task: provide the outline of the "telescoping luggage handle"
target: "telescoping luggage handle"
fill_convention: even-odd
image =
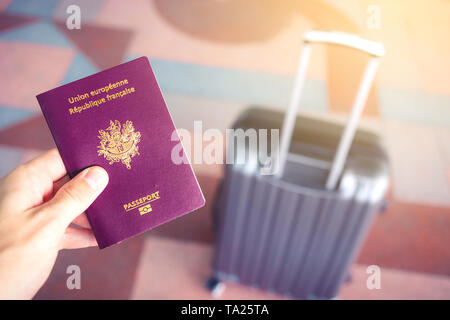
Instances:
[[[371,57],[367,65],[355,99],[349,119],[338,145],[325,186],[327,190],[334,190],[341,174],[363,109],[378,67],[379,59],[384,53],[384,48],[382,44],[364,39],[354,35],[341,32],[309,31],[303,35],[303,49],[300,56],[294,85],[288,110],[285,116],[282,128],[279,159],[279,169],[277,173],[278,177],[282,177],[295,124],[296,116],[306,75],[307,66],[309,61],[311,50],[311,43],[318,43],[335,44],[353,48],[368,53]]]

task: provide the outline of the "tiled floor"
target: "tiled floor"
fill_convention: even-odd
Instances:
[[[101,251],[95,248],[84,250],[63,251],[58,259],[54,270],[45,286],[37,295],[37,299],[57,298],[68,299],[89,298],[120,299],[124,298],[143,299],[208,299],[212,297],[204,285],[211,273],[212,244],[213,238],[211,215],[211,207],[220,178],[198,174],[199,182],[205,194],[208,206],[123,243]],[[448,298],[450,294],[450,252],[446,247],[449,241],[450,216],[443,209],[426,206],[416,206],[403,203],[391,202],[387,211],[378,217],[359,256],[357,263],[352,270],[352,281],[344,285],[339,296],[342,299],[414,299]],[[270,299],[283,297],[263,292],[236,284],[227,283],[227,289],[221,297],[229,299]],[[74,264],[80,266],[82,273],[82,291],[68,291],[65,287],[67,266]],[[380,266],[382,271],[382,290],[368,290],[365,284],[367,279],[365,266],[374,264]]]
[[[211,273],[209,262],[212,257],[212,251],[210,246],[191,242],[186,243],[154,237],[149,237],[145,242],[141,257],[142,261],[138,269],[135,280],[135,285],[131,294],[131,299],[212,299],[211,294],[204,285]],[[450,281],[447,277],[430,275],[382,268],[381,290],[367,289],[366,282],[368,277],[365,265],[355,265],[352,269],[352,280],[344,285],[338,297],[340,299],[447,299],[450,293]],[[226,289],[220,297],[224,299],[274,299],[287,298],[282,296],[247,287],[234,283],[226,282]],[[173,267],[168,270],[166,260]]]
[[[0,126],[0,177],[18,165],[54,145],[34,95],[138,56],[148,55],[177,127],[192,130],[194,120],[203,120],[203,128],[212,127],[223,130],[251,105],[263,105],[282,111],[288,102],[291,85],[301,47],[299,41],[301,33],[311,28],[337,29],[357,33],[370,39],[383,41],[387,53],[382,61],[377,80],[368,102],[363,122],[377,129],[385,138],[392,165],[392,181],[389,210],[377,219],[359,256],[352,283],[343,287],[341,298],[449,298],[450,256],[449,242],[450,212],[450,114],[449,60],[448,27],[449,2],[434,0],[427,4],[415,0],[407,7],[388,0],[362,1],[340,1],[328,0],[275,2],[262,0],[255,11],[253,2],[213,1],[198,5],[197,1],[155,0],[120,1],[116,0],[0,0]],[[210,297],[202,285],[208,274],[212,247],[211,212],[216,188],[222,176],[222,167],[195,165],[207,201],[207,207],[108,250],[89,249],[62,252],[49,281],[35,298],[179,298]],[[316,46],[309,70],[301,108],[306,112],[327,116],[347,113],[366,58],[339,49]],[[382,290],[369,292],[364,285],[365,266],[369,264],[381,265],[385,276]],[[82,11],[82,31],[69,31],[64,26],[67,4],[79,4]],[[70,291],[65,288],[66,269],[69,264],[79,264],[83,273],[82,291]],[[230,284],[223,298],[274,298],[265,293]],[[368,28],[367,5],[377,5],[381,11],[381,29]],[[161,275],[170,274],[165,284]]]

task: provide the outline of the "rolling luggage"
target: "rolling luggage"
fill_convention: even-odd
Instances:
[[[247,162],[243,164],[226,164],[223,182],[218,190],[213,216],[216,237],[213,264],[213,275],[207,285],[217,294],[224,286],[223,281],[233,281],[296,298],[307,299],[328,299],[335,298],[362,243],[376,212],[380,207],[389,182],[389,163],[383,143],[377,135],[369,131],[356,128],[375,74],[379,58],[384,51],[381,45],[355,36],[336,32],[309,31],[304,36],[304,45],[298,68],[291,100],[287,114],[252,107],[234,123],[234,129],[281,129],[281,141],[279,149],[279,169],[275,175],[261,175],[258,167],[247,163],[259,155],[248,144],[240,145],[226,141],[236,156],[241,152],[245,153]],[[304,116],[296,116],[312,43],[316,42],[341,45],[364,51],[371,55],[359,89],[348,121],[345,127],[339,124]]]

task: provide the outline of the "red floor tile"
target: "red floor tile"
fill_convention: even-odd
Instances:
[[[54,141],[49,130],[43,115],[39,115],[29,119],[18,123],[0,131],[0,144],[9,146],[18,147],[25,149],[42,150],[47,150],[55,147]]]
[[[446,276],[439,276],[386,268],[381,268],[380,289],[368,289],[366,283],[369,276],[366,272],[366,266],[360,265],[354,265],[352,268],[352,281],[343,285],[338,298],[345,300],[363,300],[382,299],[386,300],[405,299],[423,299],[427,300],[436,299],[450,299],[450,277]]]
[[[60,31],[64,33],[69,39],[73,41],[78,48],[101,70],[113,67],[123,62],[125,57],[125,54],[133,34],[130,30],[114,28],[96,25],[91,25],[84,23],[83,26],[80,30],[68,30],[66,26],[65,22],[55,22]]]
[[[358,258],[358,263],[371,264],[392,268],[444,275],[450,275],[450,208],[445,208],[399,202],[392,200],[386,212],[377,218]]]

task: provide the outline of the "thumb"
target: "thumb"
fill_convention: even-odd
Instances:
[[[68,225],[79,215],[85,211],[100,194],[105,188],[108,183],[108,174],[103,168],[97,166],[93,167],[87,168],[61,187],[50,201],[46,203],[46,210],[50,215],[54,215],[56,219],[61,220]]]

